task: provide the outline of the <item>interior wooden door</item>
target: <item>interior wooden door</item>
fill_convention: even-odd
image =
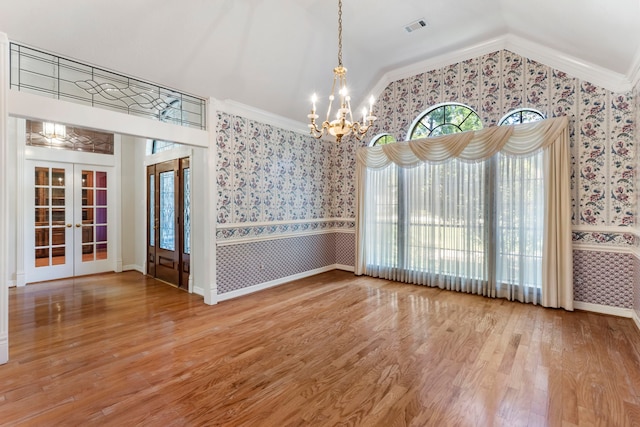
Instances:
[[[190,234],[188,230],[185,237],[185,218],[190,216],[189,190],[190,178],[189,158],[185,159],[176,159],[147,167],[147,218],[149,226],[147,236],[148,257],[147,262],[147,274],[181,288],[187,289],[190,270],[189,256],[190,250]],[[187,226],[191,227],[188,219]]]

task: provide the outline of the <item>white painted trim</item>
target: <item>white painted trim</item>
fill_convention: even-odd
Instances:
[[[403,67],[385,73],[373,87],[371,92],[376,99],[391,82],[410,77],[432,70],[505,49],[553,68],[560,70],[580,79],[585,80],[614,92],[624,92],[632,90],[633,82],[640,80],[640,57],[636,57],[632,66],[627,75],[612,71],[548,47],[546,47],[513,34],[508,34],[489,39],[474,45],[431,58]],[[365,101],[354,111],[359,111],[365,105]]]
[[[116,228],[115,233],[112,231],[113,241],[111,243],[113,248],[115,249],[113,267],[114,271],[118,273],[122,272],[122,241],[123,243],[122,234],[122,175],[122,147],[121,142],[122,138],[120,134],[114,134],[114,151],[115,163],[113,177],[112,181],[115,181],[115,185],[112,191],[115,191],[115,195],[110,199],[113,200],[112,208],[115,214],[115,221],[109,225]]]
[[[216,244],[218,247],[252,243],[257,242],[267,241],[307,236],[338,233],[355,234],[355,230],[343,230],[335,228],[330,228],[330,229],[307,231],[298,231],[289,233],[268,235],[262,236],[224,240],[217,241]]]
[[[580,232],[603,233],[623,233],[637,234],[637,230],[633,227],[615,226],[600,226],[578,225],[572,225],[572,231]]]
[[[24,146],[24,155],[25,159],[30,160],[46,162],[52,162],[72,164],[77,164],[79,163],[87,165],[106,167],[114,167],[120,158],[116,159],[115,146],[116,135],[114,135],[114,155],[110,155],[86,152],[82,152],[73,150],[61,150],[44,147],[28,146]]]
[[[16,231],[16,244],[15,248],[16,252],[16,285],[19,287],[26,286],[25,259],[25,254],[24,250],[25,242],[25,235],[24,231],[25,223],[25,202],[24,198],[25,190],[25,158],[26,136],[26,121],[23,119],[15,119],[17,140],[15,141],[16,147],[16,195],[15,204],[16,218],[14,226]]]
[[[75,125],[85,128],[130,135],[145,138],[178,142],[184,144],[204,147],[208,147],[208,131],[162,122],[95,107],[49,98],[16,90],[8,90],[9,115],[37,120],[47,120],[68,125]]]
[[[21,287],[26,286],[26,277],[24,271],[25,270],[23,270],[16,273],[16,278],[15,283],[17,287]]]
[[[197,295],[205,297],[204,296],[204,289],[202,287],[198,287],[194,286],[192,292],[193,293]]]
[[[259,122],[269,124],[278,128],[308,135],[309,131],[307,124],[302,122],[283,117],[261,109],[227,99],[227,100],[215,102],[215,110],[221,112],[242,117]],[[213,131],[216,128],[211,125]]]
[[[9,40],[5,33],[0,32],[0,236],[6,237],[9,226],[9,197],[10,187],[16,183],[8,179],[8,164],[16,159],[8,159],[8,118],[9,114],[8,97],[10,79],[9,60]],[[0,241],[0,364],[8,363],[9,357],[9,308],[7,279],[9,275],[8,266],[8,255],[10,250],[15,250],[9,246],[9,239],[3,237]]]
[[[218,193],[216,182],[217,158],[217,136],[218,120],[216,110],[219,106],[219,102],[210,97],[207,107],[209,128],[207,157],[206,161],[204,189],[204,210],[199,211],[205,216],[201,222],[204,226],[204,239],[202,257],[192,257],[192,262],[196,262],[195,268],[200,267],[196,264],[201,261],[202,282],[194,281],[193,288],[201,288],[205,303],[210,305],[217,304],[218,300],[217,273],[217,240],[216,233]],[[198,211],[197,202],[192,196],[192,225],[196,219],[195,215]],[[192,236],[194,236],[194,231],[192,226]],[[194,271],[194,266],[191,266],[191,271]]]
[[[601,245],[585,244],[573,243],[573,250],[581,251],[602,252],[614,253],[627,254],[632,254],[635,252],[634,247],[628,246],[611,246]]]
[[[180,146],[180,147],[145,156],[144,162],[143,163],[145,167],[177,159],[188,157],[192,157],[193,153],[193,149],[187,146]]]
[[[9,359],[8,358],[9,353],[8,334],[4,334],[6,335],[0,336],[0,365],[7,363]]]
[[[615,92],[625,92],[631,90],[631,79],[623,74],[616,72],[548,47],[546,47],[513,34],[508,34],[505,38],[505,48],[529,59],[531,59],[570,74],[575,77],[603,87]]]
[[[633,319],[635,324],[639,331],[640,331],[640,317],[636,311],[635,310],[631,310],[632,312],[632,319]]]
[[[354,272],[356,267],[347,265],[340,264],[335,264],[335,269],[351,272]]]
[[[334,270],[338,267],[335,264],[327,266],[285,277],[271,281],[255,285],[218,295],[218,301],[223,301],[246,295],[273,287],[296,280],[302,279],[308,277],[318,274]]]
[[[627,76],[631,82],[632,87],[636,87],[640,82],[640,48],[636,53],[629,69],[627,72]]]
[[[370,91],[377,100],[380,95],[389,84],[395,81],[417,75],[427,71],[444,67],[455,63],[474,58],[503,49],[505,45],[504,37],[498,37],[489,39],[474,45],[431,58],[403,67],[385,73],[371,91]],[[365,105],[365,101],[353,111],[360,111]]]
[[[610,315],[627,318],[632,318],[634,310],[630,309],[609,306],[596,304],[577,301],[574,301],[574,309],[582,310],[597,313]]]
[[[219,224],[217,225],[217,229],[242,228],[252,227],[269,226],[274,226],[294,224],[311,223],[336,222],[355,222],[355,218],[316,218],[312,219],[289,220],[254,222],[229,223]]]
[[[122,272],[129,271],[137,271],[141,273],[141,274],[145,274],[144,269],[143,267],[135,264],[130,264],[126,265],[123,265],[122,268]]]

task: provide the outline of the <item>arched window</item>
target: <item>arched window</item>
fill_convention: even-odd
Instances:
[[[370,146],[381,145],[383,145],[396,142],[396,140],[394,136],[388,133],[383,133],[375,136],[372,140],[370,144]]]
[[[510,125],[533,122],[541,120],[545,118],[542,113],[534,109],[526,108],[521,108],[508,113],[499,121],[499,125]]]
[[[408,136],[408,140],[451,134],[459,132],[478,130],[482,129],[482,122],[478,114],[469,107],[465,105],[457,103],[447,103],[434,106],[425,112],[415,120],[410,129]]]

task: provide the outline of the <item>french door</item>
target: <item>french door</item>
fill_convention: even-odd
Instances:
[[[147,237],[147,274],[183,289],[187,290],[190,271],[190,169],[189,158],[182,158],[147,166],[147,222],[148,226]]]
[[[113,270],[111,229],[109,225],[111,198],[110,184],[112,176],[112,168],[85,165],[36,161],[26,161],[26,168],[26,208],[27,216],[25,222],[25,264],[26,282],[34,282],[104,272]]]

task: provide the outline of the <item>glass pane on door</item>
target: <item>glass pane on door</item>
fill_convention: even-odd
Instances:
[[[67,194],[65,188],[65,169],[42,167],[35,167],[34,178],[35,195],[34,206],[34,231],[35,239],[34,244],[35,268],[66,264],[66,249],[67,243],[65,237],[65,206]]]
[[[149,246],[155,246],[155,175],[149,175],[149,196],[148,198],[150,202],[147,203],[148,214],[149,220]]]
[[[159,246],[163,249],[173,251],[175,250],[175,185],[174,187],[175,178],[174,171],[169,171],[160,173],[159,181],[160,181],[160,229],[160,239]]]
[[[82,262],[91,262],[97,260],[107,259],[107,172],[87,170],[82,170],[82,211]]]
[[[183,180],[184,202],[184,210],[183,214],[184,222],[183,220],[184,226],[183,232],[184,238],[184,246],[183,250],[185,254],[190,254],[190,230],[191,226],[190,219],[190,168],[185,168],[183,172]]]

